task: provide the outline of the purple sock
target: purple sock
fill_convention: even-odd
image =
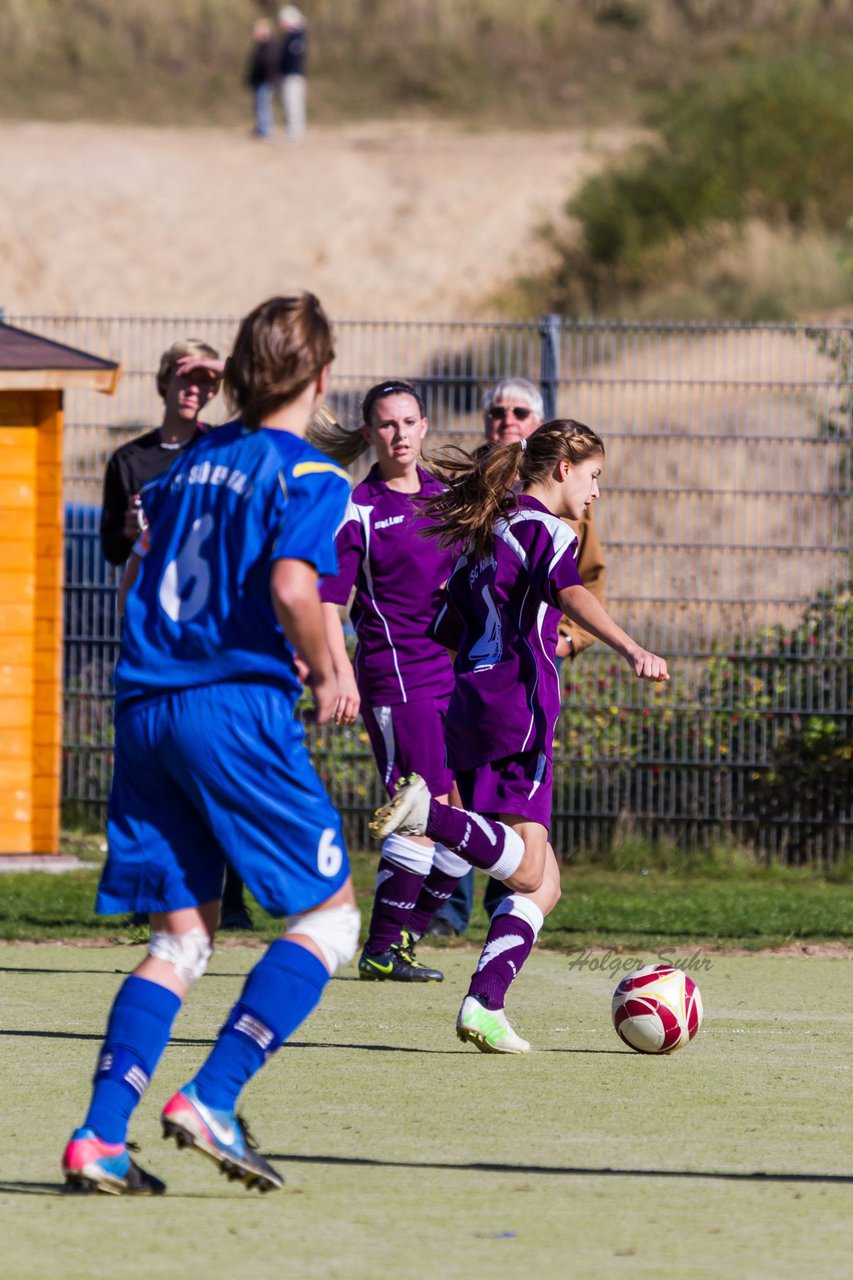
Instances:
[[[437,867],[433,866],[421,889],[415,908],[408,921],[408,928],[414,933],[421,936],[426,933],[438,909],[450,899],[458,883],[458,877],[451,875]]]
[[[471,865],[488,872],[499,879],[506,879],[516,871],[525,852],[522,838],[506,824],[431,799],[426,834],[455,852]]]
[[[489,1009],[500,1009],[504,1007],[507,992],[532,950],[542,918],[538,908],[527,901],[508,898],[497,910],[492,918],[486,940],[477,969],[470,982],[468,994],[477,998]]]
[[[391,945],[400,941],[402,927],[409,925],[410,916],[414,909],[425,878],[423,873],[410,871],[383,857],[379,862],[373,908],[366,947],[368,954],[377,955],[388,950]]]

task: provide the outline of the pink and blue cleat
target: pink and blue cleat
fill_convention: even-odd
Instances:
[[[198,1096],[195,1084],[190,1082],[172,1097],[162,1112],[163,1137],[174,1137],[179,1148],[193,1147],[219,1165],[221,1171],[231,1180],[241,1180],[246,1187],[264,1192],[281,1187],[285,1181],[257,1151],[246,1122],[232,1111],[208,1107]]]
[[[61,1165],[67,1186],[75,1191],[98,1192],[114,1195],[132,1194],[139,1195],[161,1195],[166,1189],[163,1182],[139,1167],[128,1152],[137,1148],[125,1143],[110,1144],[99,1138],[91,1129],[81,1128],[74,1131],[63,1155]]]

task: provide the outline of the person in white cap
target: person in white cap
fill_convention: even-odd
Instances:
[[[305,71],[307,47],[307,34],[304,14],[294,5],[285,5],[279,10],[278,19],[282,34],[279,65],[281,80],[282,103],[287,136],[290,141],[297,141],[304,135],[306,123],[306,76]]]

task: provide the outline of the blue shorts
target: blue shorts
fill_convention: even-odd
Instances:
[[[293,696],[275,685],[222,683],[159,695],[127,706],[117,716],[114,770],[108,817],[109,852],[96,898],[98,913],[173,911],[221,898],[225,862],[230,863],[264,909],[274,916],[293,915],[311,909],[332,896],[348,878],[349,866],[339,819],[308,757],[302,727],[293,718]]]
[[[449,696],[442,698],[434,698],[386,706],[376,706],[363,709],[362,716],[381,778],[390,796],[394,794],[397,780],[413,772],[419,773],[425,780],[433,796],[447,795],[453,784],[453,777],[447,766],[444,739],[444,726]]]

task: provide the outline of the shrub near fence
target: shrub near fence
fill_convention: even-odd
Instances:
[[[569,691],[556,736],[554,834],[560,852],[603,847],[624,826],[693,846],[731,836],[793,861],[839,860],[849,851],[853,819],[850,609],[852,393],[849,330],[761,326],[570,323],[553,318],[546,324],[339,324],[334,401],[340,416],[351,419],[364,388],[388,374],[414,377],[424,390],[435,443],[478,438],[478,397],[493,377],[512,371],[539,378],[556,407],[601,429],[608,447],[603,496],[595,513],[608,560],[609,608],[623,626],[669,658],[674,680],[664,690],[641,685],[611,653],[597,645],[566,671]],[[96,529],[97,502],[107,453],[159,419],[152,378],[160,352],[178,335],[194,333],[227,350],[236,324],[225,320],[9,318],[48,336],[120,359],[125,372],[115,401],[70,392],[66,399],[66,690],[64,800],[73,817],[101,823],[108,789],[111,746],[111,673],[117,642],[112,575],[100,559]],[[368,817],[382,796],[364,734],[326,728],[310,731],[312,750],[355,844],[366,843]]]

